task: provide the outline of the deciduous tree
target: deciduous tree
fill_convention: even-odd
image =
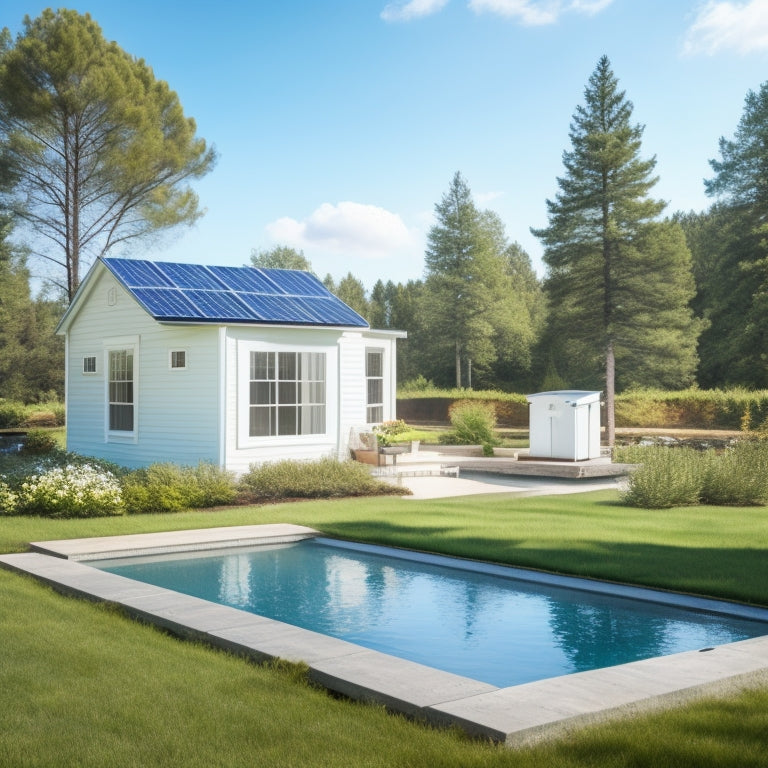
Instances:
[[[314,274],[310,262],[304,255],[302,250],[297,250],[289,246],[277,245],[272,248],[267,250],[260,250],[252,249],[250,260],[252,266],[263,268],[293,269],[307,271]]]
[[[189,182],[206,174],[214,165],[215,153],[196,135],[195,121],[185,116],[178,98],[165,82],[155,78],[150,66],[105,39],[99,26],[89,15],[70,10],[47,10],[35,19],[24,19],[24,29],[12,46],[6,33],[0,56],[0,162],[3,173],[13,181],[13,192],[5,201],[24,223],[35,253],[62,268],[67,278],[60,282],[71,299],[78,286],[83,263],[132,240],[195,221],[202,213]]]

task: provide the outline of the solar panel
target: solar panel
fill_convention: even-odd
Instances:
[[[175,320],[188,319],[194,319],[199,320],[205,317],[195,306],[180,290],[171,288],[135,288],[131,290],[137,299],[155,319],[171,319]]]
[[[244,293],[239,295],[263,322],[274,322],[308,324],[317,324],[319,318],[315,316],[294,297],[249,293]]]
[[[238,295],[229,291],[217,291],[187,290],[183,292],[187,298],[191,300],[200,311],[205,319],[212,321],[241,321],[258,319],[245,303],[239,299]]]
[[[175,321],[264,323],[310,325],[333,325],[368,327],[364,319],[326,289],[317,277],[306,271],[215,266],[107,258],[103,261],[115,276],[137,299],[152,316],[159,320]]]
[[[327,296],[330,292],[317,277],[308,272],[296,270],[274,269],[262,270],[280,286],[281,290],[288,295],[299,296]]]
[[[174,287],[174,283],[163,275],[153,262],[141,260],[110,258],[104,258],[104,262],[126,287],[132,288],[143,287]]]
[[[365,320],[357,313],[331,294],[329,297],[301,297],[300,302],[305,305],[316,318],[317,324],[334,325],[368,326]]]
[[[184,289],[221,290],[227,288],[206,266],[194,264],[163,263],[158,266],[163,273],[168,276],[176,287]]]
[[[209,270],[229,288],[235,291],[271,294],[278,294],[282,292],[278,285],[267,276],[264,271],[256,268],[213,266]]]

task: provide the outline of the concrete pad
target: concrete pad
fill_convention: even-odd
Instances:
[[[275,544],[290,543],[318,535],[317,531],[308,527],[290,524],[272,524],[268,525],[237,526],[104,537],[38,542],[29,544],[33,551],[74,560],[105,559],[111,556],[128,557],[150,554],[216,549],[270,543]]]
[[[374,651],[358,649],[358,653],[311,664],[311,678],[323,686],[358,700],[374,700],[394,710],[414,716],[423,716],[423,708],[443,702],[498,690],[495,686]]]
[[[596,490],[618,489],[621,480],[614,477],[583,479],[537,478],[476,472],[464,472],[458,477],[443,476],[403,477],[398,483],[409,489],[413,495],[402,497],[406,499],[434,499],[468,495],[495,494],[503,493],[528,496],[578,493]]]

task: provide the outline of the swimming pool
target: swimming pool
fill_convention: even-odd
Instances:
[[[617,596],[612,585],[564,579],[546,585],[547,576],[449,558],[314,537],[297,543],[91,562],[93,566],[106,571],[274,619],[429,666],[502,687],[691,650],[698,650],[768,634],[768,623],[674,606],[666,593],[635,589],[633,598]]]

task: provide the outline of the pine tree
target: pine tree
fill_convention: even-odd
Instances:
[[[709,161],[716,176],[704,182],[707,193],[719,199],[714,215],[725,222],[719,229],[730,235],[718,254],[718,273],[707,281],[709,300],[706,309],[712,320],[711,330],[702,336],[702,351],[716,361],[717,368],[713,372],[728,383],[759,387],[768,387],[768,232],[768,83],[764,83],[758,92],[748,91],[744,110],[733,139],[721,138],[719,144],[721,159]]]
[[[425,308],[430,338],[425,363],[438,374],[435,379],[445,380],[447,371],[453,366],[456,387],[471,385],[471,371],[477,376],[488,376],[500,355],[518,354],[533,342],[526,312],[519,311],[523,304],[513,287],[505,253],[507,242],[500,219],[492,212],[478,210],[473,201],[469,187],[460,173],[456,173],[447,192],[435,207],[437,223],[430,229],[426,253]]]
[[[90,16],[64,9],[57,11],[47,9],[37,19],[24,18],[24,31],[12,46],[6,32],[0,40],[0,168],[13,182],[13,193],[5,198],[8,206],[25,226],[38,256],[62,267],[67,280],[58,282],[71,300],[79,284],[81,264],[134,239],[161,232],[179,224],[194,222],[202,213],[189,182],[206,174],[214,164],[215,154],[196,133],[195,121],[184,116],[178,97],[165,82],[156,80],[150,67],[107,40]]]
[[[653,174],[656,159],[640,159],[643,126],[631,122],[633,105],[619,88],[607,57],[602,56],[585,89],[585,104],[577,107],[570,130],[571,149],[562,155],[566,174],[558,180],[559,190],[554,201],[547,200],[549,227],[532,232],[543,241],[548,274],[544,284],[549,304],[548,337],[559,341],[558,371],[577,370],[582,378],[589,371],[604,370],[607,442],[612,446],[615,435],[614,398],[617,380],[616,365],[646,366],[647,370],[672,367],[683,380],[690,377],[695,358],[691,353],[699,328],[689,308],[693,287],[684,241],[673,233],[668,225],[651,224],[666,205],[648,196],[657,179]],[[673,339],[685,345],[681,354],[675,354]]]

